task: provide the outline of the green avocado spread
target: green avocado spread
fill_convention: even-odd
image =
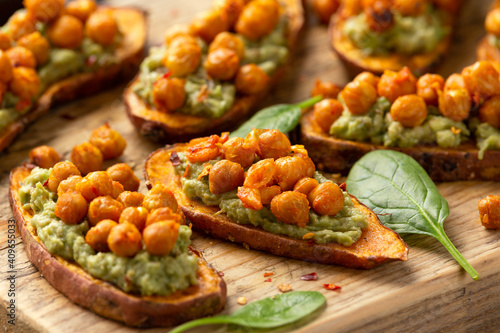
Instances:
[[[348,193],[344,192],[345,203],[341,211],[336,216],[319,215],[311,209],[309,213],[309,223],[303,228],[290,224],[286,224],[278,221],[269,208],[265,206],[259,210],[255,210],[244,207],[235,190],[217,195],[210,192],[207,175],[198,180],[197,179],[203,168],[204,163],[189,163],[184,154],[179,152],[180,164],[174,168],[179,175],[184,175],[187,165],[190,164],[187,174],[181,178],[184,193],[191,199],[201,200],[205,204],[211,206],[219,206],[221,213],[225,213],[233,221],[240,224],[250,224],[262,228],[267,231],[275,234],[286,235],[300,240],[305,234],[314,233],[314,240],[319,244],[333,242],[348,246],[356,242],[360,237],[363,229],[368,226],[367,218],[361,211],[354,206],[351,198]],[[314,178],[320,183],[329,181],[316,171]],[[214,164],[218,160],[213,160],[206,163]]]
[[[30,221],[31,225],[35,228],[38,236],[45,247],[51,254],[60,256],[69,261],[74,261],[94,277],[110,282],[127,292],[137,293],[143,295],[166,295],[193,285],[197,284],[196,273],[198,269],[198,259],[189,253],[188,248],[190,241],[191,231],[189,227],[184,225],[180,226],[178,239],[171,253],[163,256],[154,256],[143,250],[131,258],[120,257],[111,252],[96,252],[85,242],[85,235],[89,228],[88,220],[76,225],[67,225],[54,215],[54,210],[57,199],[57,195],[42,185],[48,179],[51,169],[43,169],[36,167],[25,180],[19,194],[25,209],[32,210],[34,215]]]

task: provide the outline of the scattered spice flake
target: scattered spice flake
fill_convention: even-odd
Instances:
[[[181,161],[176,151],[171,152],[170,161],[171,162],[173,166],[177,166],[181,164]]]
[[[210,172],[212,165],[209,163],[205,163],[203,166],[203,170],[201,172],[198,176],[197,178],[198,182],[200,180],[205,176],[208,176]]]
[[[206,84],[203,84],[201,88],[199,93],[197,96],[197,102],[201,103],[205,101],[208,97],[209,94],[209,90]]]
[[[452,126],[451,129],[452,133],[456,135],[459,135],[461,133],[461,129],[456,128]]]
[[[191,164],[187,164],[186,169],[183,175],[184,178],[186,178],[189,173],[190,165]]]
[[[307,244],[308,246],[312,246],[316,245],[316,241],[315,239],[312,239],[308,240]]]
[[[30,100],[26,99],[23,99],[16,103],[15,107],[18,112],[21,112],[31,105],[31,104]]]
[[[272,272],[265,272],[263,276],[266,277],[268,277],[274,275],[274,273]]]
[[[221,277],[225,276],[223,275],[225,274],[221,271],[218,271],[218,275]]]
[[[91,189],[94,194],[94,195],[99,196],[99,192],[98,192],[97,188],[96,188],[92,185],[91,184]]]
[[[302,239],[305,240],[309,240],[313,238],[315,234],[311,232],[308,233],[304,234],[306,235],[303,235]]]
[[[318,276],[316,272],[311,272],[313,273],[306,274],[301,276],[301,280],[307,281],[311,281],[319,279],[318,278]]]
[[[264,282],[272,282],[271,278],[267,278],[269,279],[264,280]]]
[[[229,138],[229,132],[222,132],[219,140],[219,143],[225,143]]]
[[[48,179],[43,183],[43,187],[46,187],[48,184]]]
[[[163,78],[167,79],[173,74],[169,71],[167,72],[163,75]]]
[[[344,191],[346,191],[346,185],[347,187],[346,183],[342,183],[338,186]]]
[[[245,297],[240,297],[237,299],[237,303],[240,305],[243,305],[247,304],[247,298]]]
[[[279,290],[283,293],[285,293],[291,291],[292,291],[292,286],[289,284],[287,284],[279,283],[277,286]]]
[[[189,223],[189,228],[192,229],[192,223]]]
[[[95,55],[90,55],[86,60],[85,65],[89,67],[93,66],[97,61],[97,56]]]
[[[337,290],[341,289],[341,287],[337,285],[333,284],[323,284],[323,287],[327,290]]]

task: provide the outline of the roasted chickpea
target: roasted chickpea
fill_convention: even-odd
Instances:
[[[134,224],[138,230],[142,232],[146,225],[146,221],[149,213],[147,209],[143,207],[128,207],[123,209],[119,218],[119,223],[124,223],[126,222]]]
[[[315,188],[319,185],[318,181],[317,181],[313,178],[308,177],[304,177],[296,182],[293,188],[293,191],[299,192],[304,194],[307,195]]]
[[[180,36],[187,36],[190,34],[190,30],[188,26],[181,24],[177,24],[170,27],[165,31],[165,35],[164,40],[166,46],[169,46],[174,39]],[[194,42],[196,43],[196,39]]]
[[[273,180],[274,174],[276,169],[273,158],[267,158],[259,161],[251,166],[246,173],[245,177],[244,186],[247,187],[259,188],[268,186]]]
[[[218,49],[229,49],[234,51],[238,57],[238,59],[243,59],[245,55],[245,47],[242,39],[238,36],[229,32],[225,31],[218,34],[212,42],[209,47],[209,53],[210,53]]]
[[[12,15],[8,22],[8,31],[12,39],[17,40],[22,37],[36,31],[36,20],[30,12],[26,11],[18,11]]]
[[[191,163],[204,162],[214,159],[220,155],[220,150],[218,145],[219,141],[219,137],[217,135],[213,135],[208,138],[200,142],[189,147],[186,152],[186,157]]]
[[[260,188],[259,189],[261,199],[261,203],[264,205],[269,205],[274,197],[282,193],[280,186],[274,185],[273,186]]]
[[[240,200],[241,200],[244,207],[247,208],[254,210],[259,210],[263,208],[263,205],[261,199],[260,190],[256,188],[243,186],[242,187],[238,187],[237,195]]]
[[[113,43],[118,32],[118,26],[114,17],[112,10],[106,9],[99,9],[92,13],[88,18],[85,25],[85,32],[87,36],[97,43],[107,46]]]
[[[496,36],[500,36],[500,8],[495,8],[488,13],[485,20],[485,28],[487,32]]]
[[[117,255],[121,257],[132,257],[136,255],[142,248],[142,238],[141,234],[137,228],[133,224],[125,222],[126,223],[119,224],[113,227],[110,232],[107,239],[108,245],[111,251]]]
[[[165,221],[161,221],[150,225],[144,229],[143,235],[146,251],[153,255],[166,255],[170,253],[174,247],[176,243],[178,235],[179,224],[172,220]]]
[[[124,192],[124,188],[122,184],[118,182],[113,180],[112,182],[113,188],[113,193],[112,195],[113,199],[117,199],[122,192]]]
[[[391,10],[391,0],[367,0],[362,1],[367,23],[370,29],[375,32],[378,33],[384,32],[393,27],[394,23],[394,18],[393,14]]]
[[[197,68],[201,61],[201,49],[198,44],[186,43],[180,44],[175,41],[180,38],[178,36],[172,43],[166,54],[166,55],[162,62],[169,70],[173,76],[178,77],[183,77],[188,75],[194,72]]]
[[[101,152],[104,160],[112,159],[121,156],[127,145],[125,139],[116,131],[110,127],[108,123],[107,123],[102,126],[93,130],[90,137],[89,143],[98,148]]]
[[[248,95],[258,94],[264,91],[268,88],[271,79],[265,71],[255,64],[247,64],[240,67],[237,72],[235,80],[235,86],[238,92]]]
[[[237,163],[226,160],[221,160],[216,163],[210,168],[209,177],[209,188],[211,193],[215,194],[219,194],[227,192],[235,189],[239,186],[243,185],[244,179],[244,171],[241,165]]]
[[[255,0],[246,4],[236,22],[235,27],[236,32],[251,40],[257,40],[273,31],[279,21],[280,13],[280,6],[276,0]]]
[[[115,221],[109,220],[102,220],[94,226],[90,228],[85,237],[86,242],[97,252],[108,252],[110,251],[107,240],[111,230],[118,225]]]
[[[177,213],[172,211],[172,209],[168,207],[161,207],[163,208],[158,208],[149,213],[147,217],[145,226],[147,227],[148,226],[159,221],[172,220],[179,224],[185,224],[185,220],[183,215]]]
[[[97,147],[87,142],[85,142],[76,146],[72,149],[71,156],[71,161],[76,165],[83,175],[85,175],[91,172],[101,170],[103,162],[103,157],[101,151]]]
[[[153,88],[153,99],[155,107],[160,111],[168,112],[172,112],[177,109],[181,108],[184,105],[186,97],[185,87],[185,80],[173,77],[171,78],[161,78],[154,83]]]
[[[187,45],[189,44],[192,45],[200,47],[197,37],[187,34],[178,34],[177,36],[173,36],[173,37],[169,44],[169,49],[172,48],[176,48],[180,46]]]
[[[375,88],[370,84],[366,82],[362,81],[352,81],[346,85],[344,89],[340,92],[340,96],[341,96],[346,106],[351,114],[356,115],[362,115],[368,112],[377,99],[377,92]]]
[[[500,94],[500,85],[499,74],[490,61],[479,61],[472,65],[467,67],[462,70],[462,75],[467,89],[472,96],[476,96],[482,99],[490,97],[494,95]]]
[[[24,0],[23,3],[28,12],[32,14],[34,18],[38,21],[46,23],[51,21],[55,19],[60,13],[64,6],[64,0]]]
[[[337,85],[331,82],[316,80],[313,88],[311,92],[311,96],[321,96],[324,98],[328,98],[335,99],[339,96],[338,95],[341,90]]]
[[[138,207],[142,206],[142,205],[145,195],[139,192],[128,191],[124,191],[118,196],[117,201],[118,201],[124,205],[124,207]]]
[[[58,187],[57,188],[57,195],[60,196],[64,193],[69,192],[76,192],[76,186],[82,179],[83,178],[79,175],[73,175],[60,182]]]
[[[342,3],[341,10],[342,10],[340,14],[344,17],[350,17],[359,14],[363,9],[361,2],[361,0],[343,0]]]
[[[13,74],[11,62],[5,51],[0,50],[0,81],[4,83],[8,83],[12,78]]]
[[[309,177],[313,177],[314,173],[316,170],[315,164],[314,163],[310,157],[298,154],[295,154],[295,156],[297,156],[303,159],[305,163],[306,167],[306,175]]]
[[[23,67],[12,68],[12,78],[9,83],[9,87],[11,91],[22,99],[30,100],[34,98],[39,92],[41,87],[41,82],[39,77],[37,73],[33,68]]]
[[[12,42],[11,38],[7,32],[1,31],[0,32],[0,50],[6,50],[12,47]]]
[[[381,77],[374,75],[374,74],[370,72],[364,71],[356,76],[353,81],[362,81],[372,85],[376,90]]]
[[[496,128],[500,128],[500,96],[497,95],[490,98],[484,102],[481,106],[479,110],[479,118],[481,122],[485,122]]]
[[[17,41],[17,45],[25,48],[31,51],[36,59],[36,64],[40,65],[44,63],[49,59],[50,53],[50,45],[47,39],[41,35],[38,31],[22,37]],[[25,67],[30,67],[29,65]]]
[[[305,227],[309,221],[309,203],[306,195],[302,193],[290,191],[286,191],[274,197],[271,202],[271,211],[278,221],[288,224],[293,224],[301,227]]]
[[[261,134],[258,138],[259,150],[260,148],[259,156],[264,159],[272,158],[275,159],[288,155],[291,151],[291,144],[288,138],[283,133],[278,130],[268,130]]]
[[[424,12],[426,5],[427,0],[392,0],[393,2],[393,8],[397,11],[404,16],[416,16],[420,15]]]
[[[166,207],[170,207],[174,212],[177,211],[178,205],[175,197],[172,191],[164,186],[162,183],[157,182],[149,192],[145,196],[143,201],[142,206],[151,211],[158,208]]]
[[[244,168],[250,166],[253,162],[255,158],[255,150],[250,147],[245,147],[244,142],[246,141],[242,138],[236,137],[230,139],[223,144],[220,150],[226,160],[240,164]]]
[[[230,49],[222,48],[221,49],[217,49],[209,53],[204,63],[204,67],[206,71],[209,76],[215,79],[224,80],[231,80],[236,74],[239,68],[239,59],[235,51]]]
[[[329,21],[331,17],[337,10],[340,4],[340,0],[313,0],[313,7],[316,14],[319,18],[322,23],[327,24]]]
[[[312,176],[307,174],[307,166],[302,158],[297,156],[287,156],[277,159],[275,162],[275,168],[274,178],[276,182],[281,188],[284,191],[292,190],[297,181],[307,176]]]
[[[416,83],[417,81],[415,77],[407,67],[405,67],[398,72],[391,71],[389,70],[385,70],[377,86],[378,95],[387,99],[392,103],[400,96],[416,93]]]
[[[134,172],[130,166],[124,163],[119,163],[110,167],[105,171],[110,175],[111,179],[120,183],[121,183],[126,191],[137,191],[140,185],[140,181],[138,177],[134,173]]]
[[[342,115],[343,109],[342,104],[335,99],[328,98],[321,101],[315,104],[313,109],[314,117],[316,123],[324,132],[329,133],[330,128],[333,123]]]
[[[90,202],[96,198],[100,196],[112,196],[113,192],[113,187],[112,180],[108,173],[104,171],[98,171],[87,174],[76,186],[76,191],[81,193],[88,202]]]
[[[39,146],[33,149],[29,152],[30,162],[31,163],[43,168],[47,169],[52,167],[60,161],[60,156],[55,150],[55,149],[49,146],[43,145],[44,146]]]
[[[214,3],[214,8],[221,13],[221,16],[225,16],[228,24],[228,28],[232,28],[236,22],[243,9],[245,2],[244,0],[215,0]]]
[[[405,127],[412,128],[421,125],[425,120],[427,116],[427,107],[423,98],[417,95],[411,94],[413,95],[406,95],[398,97],[391,107],[390,112],[391,116],[393,120],[399,122]]]
[[[330,182],[326,182],[319,185],[315,188],[308,194],[308,198],[309,202],[314,210],[321,215],[327,215],[334,216],[339,213],[342,208],[343,208],[345,199],[342,191],[338,185],[334,183]]]
[[[442,115],[455,121],[462,121],[468,118],[472,104],[471,99],[469,93],[466,89],[455,89],[453,90],[446,90],[440,95],[439,100],[439,109]]]
[[[481,222],[485,228],[490,229],[500,229],[500,195],[489,195],[483,199],[479,202],[478,207]]]
[[[445,82],[444,89],[445,91],[449,90],[462,89],[467,89],[465,83],[463,76],[460,74],[456,74],[456,73],[451,75],[447,78]]]
[[[427,105],[431,105],[438,106],[439,92],[443,92],[444,86],[444,81],[443,77],[438,74],[425,74],[418,79],[417,84],[417,95],[423,98]]]
[[[77,224],[83,220],[87,214],[87,208],[88,206],[86,201],[80,193],[74,192],[67,192],[59,196],[54,209],[54,214],[61,219],[64,223],[69,224]]]
[[[6,50],[5,54],[9,59],[12,67],[24,67],[31,68],[35,69],[37,64],[35,56],[32,51],[24,47],[20,46],[16,46]]]
[[[86,22],[90,15],[97,10],[97,3],[93,0],[76,0],[68,2],[65,8],[65,13],[69,15],[73,16],[77,18],[82,22]]]
[[[58,18],[48,27],[47,31],[47,35],[50,42],[57,47],[63,48],[74,49],[80,46],[83,39],[84,34],[83,27],[83,23],[75,17],[68,15],[63,15]]]
[[[68,161],[62,161],[64,162],[59,162],[54,165],[50,173],[47,185],[48,189],[53,192],[57,192],[58,187],[60,182],[74,175],[80,176],[81,174],[77,167],[72,163]]]
[[[97,224],[101,220],[109,219],[118,222],[121,214],[124,209],[123,205],[119,202],[110,196],[99,196],[91,201],[88,210],[88,218],[89,224],[93,226]]]
[[[207,43],[209,43],[220,33],[229,29],[228,18],[221,14],[221,12],[216,10],[209,11],[203,12],[197,15],[193,20],[190,27],[191,34],[192,34],[201,38]]]

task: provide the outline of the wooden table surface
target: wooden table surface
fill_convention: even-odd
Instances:
[[[451,330],[459,332],[496,331],[500,322],[500,251],[499,246],[500,232],[485,230],[479,223],[477,204],[480,199],[489,194],[500,194],[499,184],[492,182],[454,182],[438,185],[439,190],[449,202],[451,213],[444,226],[450,239],[481,275],[480,281],[473,281],[435,239],[424,236],[411,236],[403,238],[410,246],[409,261],[389,263],[368,271],[350,269],[291,260],[244,248],[238,245],[211,239],[195,234],[193,244],[204,251],[206,259],[223,273],[228,286],[228,301],[224,313],[230,313],[239,308],[236,299],[243,295],[250,302],[279,293],[277,286],[280,282],[291,284],[294,290],[318,290],[327,297],[326,310],[311,321],[286,328],[306,332],[424,331],[429,332]],[[7,294],[9,269],[6,245],[8,219],[13,217],[8,201],[8,177],[10,169],[27,161],[28,152],[33,147],[44,144],[50,145],[67,158],[73,146],[87,140],[92,130],[107,121],[127,139],[128,145],[124,155],[120,160],[131,164],[141,179],[144,159],[158,146],[139,136],[127,119],[121,97],[125,82],[123,84],[95,96],[70,103],[59,107],[30,127],[0,157],[0,301],[4,309],[10,300]],[[21,239],[17,237],[15,257],[17,331],[30,330],[45,332],[134,332],[140,331],[100,317],[72,303],[50,286],[27,259]],[[306,26],[299,40],[291,67],[283,83],[263,102],[262,106],[285,102],[296,102],[307,98],[315,78],[346,84],[347,78],[342,65],[330,49],[325,26],[320,26],[309,11]],[[471,1],[467,2],[458,21],[458,30],[450,53],[439,72],[447,76],[475,60],[475,44],[484,33],[483,22],[489,1]],[[210,0],[117,0],[109,2],[114,5],[130,5],[142,7],[149,12],[149,45],[161,43],[165,29],[172,24],[189,22],[194,14],[209,7]],[[300,281],[301,274],[316,272],[320,278],[316,281]],[[322,283],[332,283],[342,286],[341,292],[323,290]],[[2,312],[0,329],[13,331]],[[272,282],[264,282],[263,272],[273,272]],[[226,330],[224,325],[200,328],[204,332],[210,329]],[[147,330],[154,332],[166,331],[161,329]]]

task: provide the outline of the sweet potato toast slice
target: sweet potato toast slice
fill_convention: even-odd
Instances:
[[[254,112],[258,102],[266,95],[266,91],[253,95],[237,96],[233,106],[223,116],[214,119],[210,118],[187,115],[179,113],[166,113],[158,111],[146,103],[132,91],[132,87],[138,80],[137,76],[124,91],[124,101],[128,115],[131,121],[138,130],[140,134],[155,142],[170,143],[187,141],[195,137],[199,137],[228,130],[234,127],[249,117]],[[285,12],[289,20],[287,37],[290,48],[292,48],[303,25],[304,17],[302,4],[300,0],[280,0],[280,3],[284,4]],[[276,84],[283,75],[286,66],[281,66],[271,78],[271,83],[267,86],[271,87]]]
[[[115,13],[115,17],[120,30],[123,34],[123,38],[121,43],[115,52],[117,59],[117,63],[100,69],[96,72],[75,74],[65,79],[51,85],[47,89],[38,99],[31,110],[0,132],[0,152],[7,148],[12,141],[31,123],[48,112],[53,107],[61,103],[66,102],[81,97],[90,95],[108,87],[113,83],[122,77],[128,78],[133,74],[143,58],[144,48],[146,41],[146,13],[139,9],[123,7],[125,8],[109,8]]]
[[[301,120],[301,126],[300,133],[302,141],[312,159],[320,170],[346,175],[355,162],[365,154],[376,149],[390,149],[402,152],[411,156],[423,167],[434,181],[483,180],[500,180],[500,151],[485,151],[483,160],[478,158],[479,151],[474,143],[465,143],[455,148],[442,148],[438,146],[421,146],[409,148],[386,147],[382,145],[338,139],[327,134],[318,126],[314,119],[313,112],[308,112]]]
[[[191,248],[191,252],[198,257],[199,269],[197,275],[198,285],[174,293],[167,296],[144,296],[129,294],[109,283],[93,277],[79,266],[60,257],[50,254],[42,244],[30,222],[33,213],[24,209],[19,199],[19,191],[23,181],[31,173],[32,165],[26,165],[12,170],[10,177],[10,186],[9,197],[16,222],[24,243],[28,258],[38,269],[46,280],[56,289],[64,294],[72,301],[105,317],[119,321],[131,326],[151,327],[176,325],[186,321],[216,313],[223,309],[226,299],[226,284],[216,271],[203,259],[200,253]]]
[[[290,258],[327,264],[334,264],[348,267],[368,269],[388,261],[397,260],[407,260],[408,249],[397,233],[382,225],[375,214],[353,197],[354,205],[367,215],[369,224],[358,241],[349,247],[333,243],[321,245],[308,243],[308,240],[300,240],[267,232],[260,228],[249,225],[241,225],[231,220],[224,214],[214,214],[219,211],[219,207],[205,205],[199,201],[191,200],[183,193],[179,176],[175,172],[170,160],[171,152],[180,152],[186,149],[186,144],[175,144],[155,151],[150,155],[145,164],[145,173],[150,184],[160,181],[174,192],[180,206],[185,215],[192,223],[194,229],[208,234],[214,237],[248,245],[251,248]]]

